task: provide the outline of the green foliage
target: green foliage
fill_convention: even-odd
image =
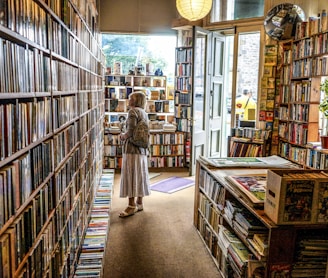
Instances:
[[[325,81],[320,84],[320,90],[325,93],[325,95],[322,101],[321,101],[319,105],[319,109],[327,119],[328,117],[328,79],[325,80]]]
[[[151,37],[147,36],[139,35],[124,35],[102,34],[102,46],[106,59],[106,67],[113,67],[114,62],[122,62],[122,74],[128,74],[129,70],[134,70],[134,67],[141,63],[144,67],[148,63],[152,63],[154,71],[158,68],[164,69],[167,63],[163,58],[159,57],[158,51],[153,51],[148,47]]]

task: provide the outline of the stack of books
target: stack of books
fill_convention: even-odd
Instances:
[[[74,277],[78,278],[85,277],[102,277],[104,252],[106,245],[109,223],[109,215],[111,206],[112,190],[114,179],[114,170],[106,170],[101,177],[99,185],[96,192],[91,212],[90,221],[83,240],[79,260],[76,269]]]

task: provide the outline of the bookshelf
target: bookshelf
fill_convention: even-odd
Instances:
[[[16,2],[7,0],[1,7],[0,31],[0,188],[0,277],[72,277],[77,263],[82,238],[86,230],[90,212],[90,208],[102,170],[104,94],[103,79],[104,58],[99,43],[96,6],[92,1],[35,1],[24,0]]]
[[[180,168],[184,167],[184,132],[174,132],[159,130],[151,130],[149,139],[150,141],[150,147],[149,149],[150,153],[148,157],[148,162],[149,168],[154,170],[162,168]],[[122,143],[119,138],[119,133],[108,130],[105,130],[104,145],[104,156],[103,167],[111,169],[121,169],[122,161]]]
[[[192,126],[192,109],[193,97],[192,82],[193,78],[192,74],[193,62],[193,48],[194,47],[190,46],[192,36],[191,35],[192,30],[180,30],[180,36],[181,46],[176,48],[176,61],[175,78],[174,109],[174,113],[175,119],[177,126],[177,130],[185,133],[186,146],[185,151],[185,163],[187,167],[190,163],[190,159],[191,157],[190,153]]]
[[[146,111],[150,120],[150,154],[148,160],[149,168],[155,170],[163,167],[168,168],[183,168],[185,163],[184,156],[184,133],[176,131],[176,126],[174,122],[174,100],[167,94],[166,80],[166,76],[117,75],[105,74],[105,124],[104,151],[103,168],[120,169],[122,161],[122,143],[119,139],[120,130],[125,128],[123,123],[127,116],[128,110],[127,106],[129,94],[135,91],[144,91],[147,97]]]
[[[151,116],[151,120],[155,120],[168,122],[172,122],[173,108],[173,99],[170,99],[167,92],[166,81],[166,76],[148,76],[126,75],[105,75],[105,104],[106,120],[111,123],[119,120],[119,116],[124,115],[126,116],[128,111],[128,100],[129,94],[135,91],[143,91],[147,96],[146,112]]]
[[[309,166],[309,159],[307,156],[309,152],[306,147],[309,142],[315,142],[319,141],[320,129],[319,105],[320,99],[320,86],[321,80],[326,74],[322,67],[322,63],[327,52],[321,39],[326,36],[326,32],[320,32],[311,28],[305,28],[305,24],[311,24],[303,22],[297,25],[295,39],[279,43],[281,62],[280,94],[278,104],[279,109],[278,116],[278,132],[279,136],[278,153],[282,156],[300,164],[305,167]]]
[[[220,277],[251,277],[257,273],[261,273],[261,277],[292,277],[298,273],[308,273],[309,277],[313,274],[314,268],[321,277],[327,277],[327,256],[315,250],[311,256],[313,260],[312,268],[308,266],[304,267],[304,256],[297,255],[305,252],[304,243],[308,243],[311,249],[320,241],[326,253],[328,241],[327,233],[328,229],[327,222],[321,223],[293,224],[293,220],[286,225],[278,225],[266,215],[265,210],[266,202],[262,205],[253,203],[232,184],[225,177],[233,175],[243,175],[251,177],[258,175],[268,175],[268,168],[245,167],[245,168],[214,167],[202,160],[198,160],[196,167],[195,200],[194,205],[194,225],[218,269]],[[287,172],[300,171],[304,174],[304,170],[278,169],[271,172],[279,173],[283,171]],[[277,182],[272,186],[276,188]]]
[[[272,130],[265,130],[254,128],[234,128],[232,131],[233,136],[229,136],[228,139],[229,150],[228,151],[228,157],[258,157],[256,156],[262,157],[267,156],[270,152],[270,148],[269,139],[270,141]]]

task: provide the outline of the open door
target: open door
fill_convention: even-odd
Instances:
[[[189,171],[190,171],[190,175],[194,175],[196,166],[196,159],[201,155],[205,155],[207,152],[206,148],[207,148],[206,132],[207,118],[205,113],[206,109],[207,89],[207,65],[206,61],[208,44],[208,36],[209,32],[197,26],[193,28],[193,91],[193,107],[192,111],[193,119],[192,126],[191,155]]]
[[[225,154],[222,155],[222,148],[225,142],[222,141],[226,138],[223,128],[223,122],[229,120],[230,114],[222,112],[224,111],[226,97],[224,93],[224,59],[225,41],[225,37],[214,32],[212,32],[209,37],[210,41],[210,50],[207,55],[208,65],[208,82],[210,90],[207,109],[209,111],[207,127],[207,143],[208,149],[207,156],[214,156],[218,157],[225,156]]]

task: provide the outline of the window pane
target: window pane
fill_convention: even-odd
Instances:
[[[256,119],[257,97],[259,61],[260,35],[259,31],[256,33],[242,33],[239,35],[238,46],[237,78],[236,95],[236,115],[238,120],[245,121],[255,121]]]
[[[251,1],[247,0],[233,0],[235,1],[227,0],[213,0],[213,7],[211,13],[211,17],[210,22],[218,22],[230,20],[235,20],[247,18],[260,17],[264,15],[264,0],[255,0]]]

